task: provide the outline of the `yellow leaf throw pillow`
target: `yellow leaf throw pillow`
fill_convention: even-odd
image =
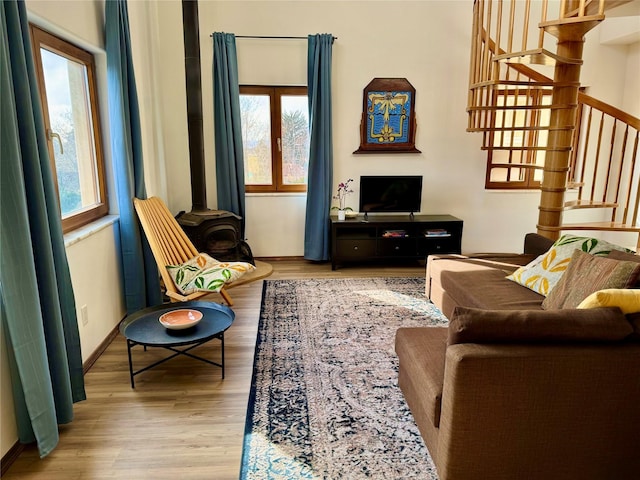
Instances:
[[[626,248],[595,238],[574,236],[576,235],[567,234],[560,237],[547,252],[541,255],[527,265],[519,268],[506,278],[530,289],[546,297],[563,275],[571,259],[573,252],[577,249],[589,254],[606,257],[612,250],[618,250],[626,252],[632,252]]]
[[[593,293],[586,298],[579,304],[577,308],[582,309],[605,307],[619,307],[621,311],[625,314],[640,312],[640,289],[605,289]]]

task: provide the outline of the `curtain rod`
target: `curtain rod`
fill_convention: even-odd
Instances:
[[[241,35],[236,35],[235,38],[240,38],[263,39],[301,39],[305,40],[309,38],[305,36],[263,36]],[[332,39],[333,41],[337,40],[338,37],[333,36]],[[212,37],[213,35],[214,34],[209,35]]]

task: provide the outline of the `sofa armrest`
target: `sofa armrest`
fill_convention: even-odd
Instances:
[[[529,233],[525,235],[524,246],[524,253],[536,256],[536,257],[545,253],[550,249],[554,242],[554,240],[548,238],[536,233]]]
[[[640,395],[640,344],[622,342],[618,344],[584,345],[492,345],[464,344],[452,345],[447,348],[436,466],[442,480],[475,478],[508,479],[527,478],[596,480],[604,478],[631,479],[640,469],[640,457],[637,452],[640,411],[636,402]]]

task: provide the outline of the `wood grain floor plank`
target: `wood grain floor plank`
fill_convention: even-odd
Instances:
[[[263,280],[254,282],[231,289],[236,317],[232,326],[225,334],[226,379],[222,380],[220,369],[185,357],[178,357],[156,368],[136,376],[136,389],[130,387],[125,339],[119,334],[100,357],[85,376],[87,400],[74,406],[74,422],[60,427],[60,441],[58,446],[46,459],[40,459],[34,445],[28,445],[4,476],[4,480],[70,480],[141,479],[217,480],[238,479],[246,411],[250,386]],[[272,264],[274,269],[271,279],[424,276],[424,265],[413,264],[402,267],[374,266],[357,266],[331,271],[330,265],[310,262],[301,259],[287,260],[262,259]],[[167,355],[162,349],[149,349],[145,352],[140,348],[134,351],[134,366],[150,363]],[[217,340],[196,348],[198,354],[217,361],[220,357],[220,345]]]

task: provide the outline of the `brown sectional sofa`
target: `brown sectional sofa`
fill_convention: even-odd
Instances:
[[[402,328],[396,334],[396,349],[399,359],[399,384],[437,468],[440,480],[628,480],[640,478],[640,314],[624,315],[616,308],[581,310],[541,310],[542,296],[506,279],[506,275],[547,250],[553,242],[534,234],[528,234],[525,240],[525,253],[521,255],[432,256],[428,258],[426,293],[451,321],[448,328]]]
[[[539,235],[531,233],[525,236],[524,254],[477,254],[472,256],[452,255],[431,255],[427,261],[425,294],[448,318],[452,317],[454,306],[461,305],[470,307],[490,309],[530,309],[540,310],[544,297],[511,281],[504,279],[506,275],[516,270],[519,266],[526,265],[551,247],[553,241]]]

